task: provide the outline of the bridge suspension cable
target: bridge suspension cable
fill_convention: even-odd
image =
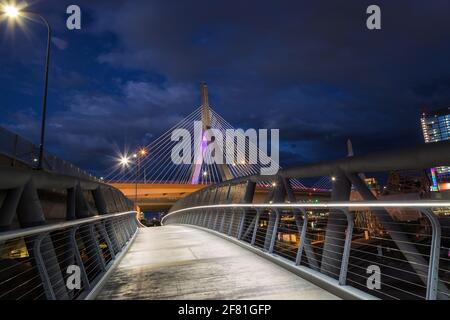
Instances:
[[[192,183],[192,175],[195,164],[195,152],[191,152],[189,164],[173,164],[171,157],[173,148],[178,144],[178,149],[187,149],[195,151],[197,147],[195,139],[187,139],[180,142],[171,140],[173,131],[177,129],[185,129],[191,137],[195,137],[195,121],[202,122],[205,110],[202,105],[190,114],[146,146],[130,154],[122,155],[124,161],[119,161],[103,178],[105,182],[136,183],[143,183],[156,184],[161,183],[188,184]],[[235,159],[243,159],[226,165],[233,178],[261,174],[261,163],[251,163],[247,160],[249,150],[257,150],[258,154],[269,157],[265,152],[261,150],[240,131],[235,131],[236,138],[246,142],[245,147],[223,139],[223,152],[232,150]],[[199,184],[208,184],[219,183],[225,180],[218,164],[213,161],[211,153],[205,152],[200,169]],[[208,105],[207,109],[210,127],[221,132],[224,138],[227,130],[235,130],[235,128]],[[293,188],[306,188],[298,179],[292,179],[291,183]],[[271,181],[259,183],[265,185],[271,185]],[[139,150],[145,150],[145,154],[141,154]],[[224,161],[227,158],[223,155]]]

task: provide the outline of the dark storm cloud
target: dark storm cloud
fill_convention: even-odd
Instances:
[[[58,66],[54,76],[61,79],[54,90],[68,90],[58,99],[63,106],[51,115],[53,144],[67,147],[66,156],[88,167],[93,165],[87,154],[110,153],[111,145],[127,143],[134,146],[169,127],[198,107],[198,83],[206,80],[210,86],[211,102],[215,110],[236,127],[279,128],[282,141],[282,163],[309,162],[346,155],[346,139],[351,138],[357,153],[422,142],[418,120],[420,108],[424,105],[439,107],[448,105],[450,100],[450,65],[448,61],[450,50],[448,15],[450,5],[449,1],[376,1],[382,10],[382,31],[366,30],[366,7],[374,2],[362,0],[331,1],[206,1],[202,0],[182,1],[113,1],[99,0],[94,2],[79,0],[86,22],[78,37],[92,41],[77,50],[79,60],[86,59],[94,76],[72,66],[63,82],[64,67]],[[76,38],[68,36],[59,22],[61,32],[57,36],[67,48],[58,53],[65,56],[77,49]],[[36,118],[25,119],[23,110],[18,112],[23,133],[27,125],[34,130]],[[66,2],[58,0],[58,8],[65,8]],[[62,19],[52,14],[55,24]]]
[[[446,1],[427,2],[419,1],[379,1],[383,16],[383,31],[369,32],[365,27],[365,10],[371,1],[353,1],[289,1],[285,2],[255,1],[236,2],[222,1],[141,1],[125,2],[112,10],[104,11],[97,24],[99,30],[114,32],[120,40],[120,47],[100,55],[99,61],[120,68],[133,68],[160,72],[173,81],[192,82],[203,80],[210,82],[215,105],[234,122],[265,126],[270,125],[284,129],[295,127],[290,135],[292,139],[306,139],[317,130],[328,128],[317,140],[324,136],[361,135],[386,137],[393,134],[400,137],[409,131],[410,135],[417,135],[416,127],[419,109],[422,104],[446,105],[450,97],[446,82],[441,79],[450,73],[447,57],[450,47],[448,42],[450,27],[447,21],[450,4]],[[302,123],[309,123],[309,131],[301,130]],[[406,143],[419,141],[417,136]]]
[[[48,143],[61,150],[60,155],[90,169],[98,169],[111,164],[108,160],[109,156],[117,156],[117,152],[123,152],[124,148],[123,143],[127,142],[128,148],[133,149],[136,145],[147,144],[154,134],[163,132],[182,119],[178,114],[173,114],[165,106],[179,107],[193,100],[193,88],[177,86],[165,88],[159,88],[149,83],[128,81],[117,86],[118,95],[111,95],[100,93],[90,93],[79,92],[68,95],[65,99],[66,110],[52,113],[48,120]],[[17,112],[8,126],[12,130],[17,131],[28,137],[34,137],[39,127],[39,116],[24,109],[24,112]]]

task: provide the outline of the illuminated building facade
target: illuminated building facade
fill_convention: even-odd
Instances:
[[[435,111],[430,113],[423,112],[421,119],[421,125],[424,137],[425,142],[428,143],[436,142],[450,139],[450,107],[446,107]],[[431,191],[438,191],[438,185],[440,185],[440,182],[448,182],[450,179],[450,167],[440,167],[431,169],[432,183]]]

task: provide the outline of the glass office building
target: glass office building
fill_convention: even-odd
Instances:
[[[424,137],[426,143],[430,143],[450,139],[450,107],[446,107],[429,113],[423,113],[421,119],[421,124]],[[439,167],[432,171],[432,173],[437,176],[437,180],[447,180],[450,176],[450,167]]]

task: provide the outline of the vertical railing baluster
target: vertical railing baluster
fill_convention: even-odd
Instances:
[[[231,236],[233,224],[234,223],[235,211],[233,207],[232,212],[229,228],[228,231],[227,235],[228,234],[230,236]]]
[[[220,227],[219,232],[223,233],[224,229],[225,220],[226,216],[226,209],[223,209],[222,217]]]
[[[428,209],[420,211],[425,214],[430,221],[432,236],[430,248],[430,255],[428,273],[426,295],[426,300],[434,300],[438,299],[439,271],[440,254],[441,238],[441,226],[438,218],[431,210]]]
[[[47,300],[56,300],[56,296],[53,289],[48,273],[46,269],[45,263],[42,257],[41,250],[40,251],[42,240],[49,235],[45,234],[39,234],[34,241],[33,248],[35,259],[39,274],[41,278],[45,293]]]
[[[278,227],[280,219],[280,214],[278,209],[275,209],[276,217],[274,223],[272,234],[271,236],[272,236],[269,248],[269,253],[273,253],[274,249],[275,243],[277,236]]]
[[[255,220],[255,224],[252,236],[251,245],[254,245],[256,240],[257,232],[259,224],[260,217],[261,213],[261,211],[260,209],[256,209],[257,212]]]
[[[308,217],[307,213],[305,209],[300,209],[303,214],[303,218],[302,227],[300,231],[300,237],[299,241],[300,241],[299,247],[297,252],[295,264],[300,266],[301,262],[303,253],[305,245],[306,238],[306,234],[308,223]]]
[[[241,218],[238,231],[237,239],[240,240],[241,240],[242,235],[244,227],[246,216],[246,210],[241,208],[242,212]]]
[[[341,268],[339,278],[339,284],[341,285],[345,285],[346,283],[348,270],[348,266],[351,248],[353,232],[354,221],[353,220],[353,215],[347,210],[341,210],[341,212],[343,212],[347,219],[347,227],[344,247],[341,264]]]
[[[105,263],[104,258],[99,245],[98,240],[95,234],[95,227],[92,223],[90,226],[89,224],[89,234],[94,245],[95,249],[95,253],[97,257],[97,259],[101,269],[104,271],[106,270],[106,266]]]
[[[86,270],[81,257],[76,239],[76,232],[78,228],[79,227],[75,227],[70,230],[70,237],[71,245],[73,249],[76,262],[80,270],[81,275],[84,289],[89,291],[91,287],[90,282],[88,278]]]

